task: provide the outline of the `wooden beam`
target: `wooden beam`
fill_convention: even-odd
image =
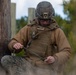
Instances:
[[[16,3],[11,3],[11,38],[15,36],[14,35],[16,34]]]
[[[28,8],[28,25],[35,17],[35,8]]]

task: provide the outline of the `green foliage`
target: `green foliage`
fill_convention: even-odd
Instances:
[[[76,20],[76,0],[69,0],[68,2],[67,0],[63,0],[63,8],[64,8],[64,14],[66,14],[67,16],[66,19],[65,19],[66,21],[65,21],[65,25],[64,26],[65,26],[65,33],[67,33],[69,35],[67,37],[71,46],[72,56],[71,56],[71,59],[69,60],[69,63],[67,65],[66,69],[65,69],[65,74],[64,75],[69,75],[70,73],[73,73],[71,75],[75,73],[74,71],[76,71],[76,68],[75,65],[76,63],[75,63],[75,58],[74,58],[76,54],[76,21],[75,20]],[[66,26],[65,26],[66,25]],[[75,64],[74,63],[75,63]],[[73,65],[74,64],[74,65]]]
[[[55,18],[58,24],[62,30],[63,30],[67,37],[68,37],[68,35],[72,27],[71,28],[70,22],[64,19],[59,15],[56,14]]]
[[[29,19],[25,16],[26,17],[21,17],[21,19],[17,19],[16,22],[17,28],[17,32],[23,27],[27,24],[28,20]]]
[[[74,25],[72,25],[73,27],[76,23],[75,19],[76,21],[76,0],[65,1],[65,0],[63,2],[64,12],[67,16],[67,19],[71,22],[69,23]]]
[[[69,42],[70,42],[72,49],[74,55],[74,53],[76,53],[76,21],[75,21],[76,20],[76,0],[69,0],[69,1],[63,0],[63,8],[64,8],[64,12],[67,15],[67,18],[66,18],[66,24],[65,23],[66,27],[65,27],[66,32],[68,34]],[[66,30],[66,29],[68,29]],[[68,30],[68,31],[67,31]]]
[[[72,53],[75,54],[76,52],[76,20],[75,22],[76,18],[76,0],[72,0],[66,1],[68,0],[63,0],[63,3],[64,13],[67,17],[64,19],[60,16],[56,14],[55,18],[60,27],[61,27],[69,40],[70,44],[72,48]]]
[[[23,48],[22,51],[18,53],[16,53],[16,56],[24,56],[25,54],[25,52]]]

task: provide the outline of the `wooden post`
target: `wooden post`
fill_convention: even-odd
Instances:
[[[11,38],[15,36],[14,35],[16,34],[16,3],[11,3]]]
[[[35,17],[35,8],[28,8],[28,25]]]
[[[4,45],[6,41],[10,39],[11,35],[11,31],[10,27],[11,29],[11,24],[10,11],[10,0],[0,0],[0,59],[3,55],[5,50],[4,49]]]

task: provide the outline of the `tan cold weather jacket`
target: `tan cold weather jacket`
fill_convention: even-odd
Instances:
[[[33,40],[29,48],[27,49],[30,51],[34,52],[43,57],[46,58],[46,57],[51,55],[55,57],[56,60],[54,64],[56,64],[60,66],[60,67],[65,64],[68,59],[69,59],[71,52],[71,48],[63,31],[61,31],[63,30],[59,28],[56,22],[54,22],[49,25],[51,26],[46,27],[42,27],[37,24],[29,25],[27,25],[21,29],[11,41],[8,46],[11,51],[13,50],[13,45],[18,42],[21,43],[21,44],[26,46],[28,41],[31,39],[31,36],[35,30],[36,33],[41,32],[43,32],[39,34],[37,39]],[[40,65],[44,64],[45,66],[45,63],[37,57],[36,57],[33,55],[29,53],[29,57],[26,57],[26,59],[30,62],[34,62],[36,66],[37,65],[39,64]],[[53,66],[56,67],[56,66],[57,65]],[[47,63],[46,65],[48,65]]]

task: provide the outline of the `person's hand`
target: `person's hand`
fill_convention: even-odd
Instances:
[[[53,56],[49,56],[44,60],[47,64],[51,64],[55,62],[55,58]]]
[[[13,45],[13,48],[18,50],[19,49],[23,48],[23,45],[21,43],[17,43]]]

